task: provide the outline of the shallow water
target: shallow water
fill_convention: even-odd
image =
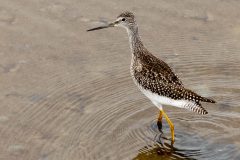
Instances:
[[[146,2],[141,0],[136,2],[121,1],[121,2],[107,0],[103,2],[98,1],[54,0],[50,2],[46,0],[33,1],[27,0],[19,1],[0,1],[0,77],[0,97],[1,101],[0,110],[0,159],[11,160],[18,159],[58,160],[73,159],[95,159],[99,160],[114,159],[213,159],[219,160],[232,159],[240,159],[240,62],[240,3],[234,0],[224,1],[174,1]],[[118,28],[92,32],[85,32],[89,28],[94,27],[108,20],[112,20],[124,10],[131,10],[136,13],[143,42],[150,51],[171,65],[187,87],[202,95],[216,100],[217,104],[203,104],[210,114],[204,116],[170,106],[164,106],[165,111],[174,124],[176,142],[171,145],[169,127],[164,119],[162,129],[157,125],[158,110],[152,103],[139,92],[130,77],[129,68],[131,56],[126,32],[122,29]]]

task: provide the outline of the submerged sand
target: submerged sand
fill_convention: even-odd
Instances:
[[[240,62],[240,2],[235,0],[221,1],[217,0],[213,1],[205,0],[200,1],[188,0],[180,1],[176,0],[146,1],[142,0],[134,1],[117,1],[107,0],[103,1],[55,0],[20,0],[2,1],[0,3],[0,116],[0,159],[9,160],[40,160],[131,159],[135,157],[139,159],[148,159],[149,155],[156,159],[167,159],[171,157],[205,159],[237,159],[240,155],[240,132],[239,128],[240,116]],[[147,48],[157,56],[162,58],[174,68],[186,86],[205,96],[214,98],[219,104],[203,104],[210,114],[203,117],[190,112],[172,107],[164,107],[175,125],[176,131],[176,141],[174,149],[169,148],[169,141],[163,139],[163,147],[156,138],[161,133],[157,130],[156,119],[158,111],[138,90],[134,85],[129,74],[130,54],[127,35],[123,29],[113,28],[89,33],[85,30],[112,20],[124,10],[129,10],[135,13],[138,21],[140,33]],[[164,122],[163,129],[166,138],[170,136],[168,127]]]

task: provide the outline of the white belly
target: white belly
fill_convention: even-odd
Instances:
[[[153,104],[159,108],[161,111],[162,109],[162,105],[169,105],[181,108],[186,108],[186,104],[187,105],[192,102],[190,102],[186,100],[175,100],[167,97],[161,96],[157,94],[151,92],[143,88],[139,85],[133,75],[133,73],[131,73],[131,74],[133,78],[134,83],[135,83],[143,94],[151,100]]]
[[[144,89],[141,89],[141,90],[145,96],[149,98],[158,108],[161,107],[163,106],[161,105],[169,105],[181,108],[184,108],[184,105],[189,101],[183,100],[175,100],[167,97],[161,96],[157,94],[156,94]]]

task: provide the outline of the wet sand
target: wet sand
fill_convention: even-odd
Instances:
[[[12,0],[10,1],[0,1],[0,95],[1,102],[0,109],[0,159],[9,160],[54,160],[129,159],[240,159],[240,153],[240,62],[240,2],[233,0],[197,1],[189,0],[163,0],[158,2],[138,1],[99,1],[55,0],[51,1],[43,0]],[[182,80],[185,86],[204,96],[214,98],[219,103],[202,105],[210,112],[205,117],[188,111],[168,106],[163,107],[175,125],[176,142],[172,148],[170,141],[165,139],[171,136],[165,120],[163,124],[163,134],[159,131],[156,121],[158,111],[149,100],[142,95],[132,81],[129,72],[130,58],[131,58],[126,31],[119,28],[113,28],[89,33],[85,31],[108,21],[114,20],[118,14],[126,10],[133,11],[136,15],[142,40],[150,51],[170,64]]]

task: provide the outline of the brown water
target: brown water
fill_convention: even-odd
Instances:
[[[180,1],[174,0],[146,2],[142,0],[129,2],[125,0],[120,2],[109,0],[104,1],[54,0],[50,1],[44,0],[17,0],[5,1],[1,0],[0,5],[0,94],[0,159],[9,160],[75,160],[150,159],[214,159],[218,160],[233,159],[240,159],[240,62],[240,2],[234,0],[194,1],[188,0]],[[140,33],[147,48],[157,56],[160,57],[171,65],[187,87],[204,96],[210,97],[216,100],[218,104],[202,104],[210,112],[205,117],[185,110],[169,106],[163,107],[175,126],[176,142],[171,147],[169,127],[164,120],[162,130],[159,130],[156,120],[159,111],[151,102],[140,93],[132,81],[129,72],[130,58],[131,58],[126,31],[120,28],[116,28],[88,33],[84,30],[98,25],[107,20],[112,20],[124,10],[135,11],[139,25]]]

